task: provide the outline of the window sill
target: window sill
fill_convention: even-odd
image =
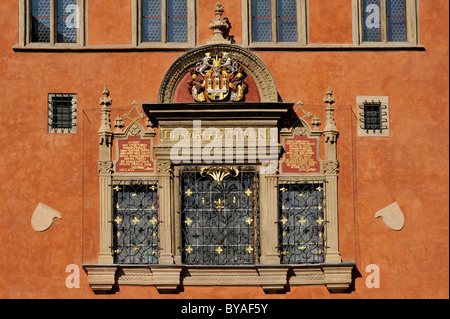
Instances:
[[[186,43],[174,45],[170,44],[147,45],[145,44],[137,46],[129,45],[89,45],[85,46],[77,45],[35,45],[37,44],[23,46],[21,45],[16,45],[12,47],[15,52],[126,52],[149,51],[184,51],[193,49],[196,46]]]
[[[252,43],[247,46],[248,49],[255,50],[293,51],[388,51],[392,50],[413,51],[425,51],[425,47],[422,45],[418,45],[407,43],[396,43],[358,44],[309,44],[305,45],[282,43],[277,44],[275,43]]]
[[[267,293],[284,293],[288,287],[314,285],[325,286],[332,293],[344,292],[348,290],[353,280],[352,271],[356,262],[344,262],[340,263],[309,264],[295,265],[265,265],[231,266],[153,265],[122,265],[112,264],[82,265],[88,276],[89,285],[95,293],[113,293],[122,285],[129,286],[155,286],[160,293],[178,293],[181,287],[194,286],[259,286]]]

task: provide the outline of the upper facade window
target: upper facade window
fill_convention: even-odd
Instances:
[[[375,45],[383,45],[407,43],[414,44],[418,44],[417,19],[417,0],[354,0],[354,21],[357,20],[358,33],[356,41],[360,44]]]
[[[22,45],[41,46],[50,46],[55,45],[59,46],[76,45],[83,45],[84,31],[82,20],[82,16],[84,16],[84,0],[22,0],[20,3],[20,41]]]
[[[133,24],[134,28],[133,32],[134,36],[134,40],[137,45],[161,47],[162,46],[172,47],[183,46],[193,46],[195,43],[195,5],[193,1],[183,0],[134,0],[134,20]]]
[[[251,46],[293,46],[306,45],[306,30],[307,26],[306,9],[306,0],[243,0],[243,15],[244,33],[243,40]]]

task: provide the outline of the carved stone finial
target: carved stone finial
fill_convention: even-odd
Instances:
[[[326,93],[326,97],[324,98],[324,102],[330,104],[330,105],[335,103],[335,98],[333,96],[333,90],[332,92],[331,88],[328,88],[327,92]]]
[[[112,104],[112,99],[109,97],[110,93],[106,85],[105,84],[103,91],[102,90],[103,97],[100,98],[100,105],[109,106]]]
[[[207,41],[208,44],[213,43],[230,43],[232,42],[224,37],[224,36],[230,28],[230,26],[227,18],[223,18],[222,15],[223,17],[224,8],[220,1],[218,1],[214,9],[215,17],[215,19],[211,19],[211,22],[208,29],[212,29],[214,34],[213,38]]]

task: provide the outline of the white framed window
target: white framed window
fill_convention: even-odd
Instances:
[[[363,45],[376,46],[403,45],[401,44],[415,45],[419,43],[418,36],[418,0],[353,0],[353,39],[356,44]]]
[[[243,30],[243,43],[251,47],[287,46],[288,47],[303,46],[307,44],[307,0],[242,0]]]
[[[62,46],[63,47],[84,45],[85,23],[84,24],[85,14],[85,0],[20,0],[19,5],[19,43],[24,46],[37,47]]]
[[[48,94],[48,133],[76,133],[77,123],[77,94]]]
[[[196,20],[196,1],[180,0],[133,0],[133,44],[138,46],[153,47],[193,47],[196,42],[196,28],[195,24]]]

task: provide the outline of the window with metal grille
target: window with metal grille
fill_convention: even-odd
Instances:
[[[140,4],[141,6],[141,42],[188,42],[188,5],[187,0],[142,0]]]
[[[113,229],[113,246],[114,262],[120,264],[154,264],[158,263],[158,205],[157,186],[156,181],[144,180],[113,180],[112,190],[113,192],[113,217],[112,221]]]
[[[30,34],[29,40],[33,43],[47,43],[51,44],[56,43],[77,43],[77,35],[79,23],[78,17],[79,11],[79,0],[27,0],[27,8],[30,8],[31,29],[29,30]]]
[[[259,250],[258,237],[258,174],[253,168],[221,167],[186,167],[180,173],[181,219],[181,251],[183,263],[193,265],[240,265],[257,263]]]
[[[324,182],[320,181],[291,181],[279,183],[279,194],[279,248],[282,264],[319,263],[324,262],[324,226],[325,222],[324,217]]]
[[[77,98],[76,94],[49,94],[48,99],[48,131],[54,133],[76,133],[77,115]]]
[[[369,131],[378,132],[382,133],[382,131],[387,129],[387,119],[385,118],[387,115],[387,111],[386,113],[387,106],[382,104],[381,102],[374,102],[376,101],[368,102],[367,101],[361,105],[360,104],[360,108],[362,108],[362,112],[360,120],[362,123],[360,124],[361,128],[367,132]]]

